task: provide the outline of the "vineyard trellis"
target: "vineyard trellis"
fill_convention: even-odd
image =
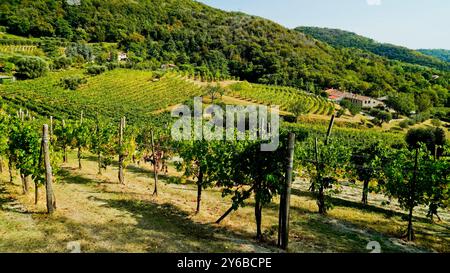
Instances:
[[[390,134],[386,134],[386,139],[380,138],[381,133],[365,132],[350,129],[336,128],[330,137],[331,126],[327,133],[324,127],[305,127],[294,125],[282,127],[280,148],[273,153],[260,152],[260,141],[223,141],[174,143],[170,138],[170,120],[161,119],[144,128],[138,124],[125,124],[125,118],[121,119],[119,126],[111,119],[104,119],[98,113],[95,119],[86,118],[82,114],[78,120],[56,120],[51,117],[50,126],[43,126],[43,135],[39,134],[42,123],[48,123],[50,119],[42,118],[37,119],[28,111],[19,110],[16,114],[1,113],[1,120],[0,156],[7,156],[10,169],[15,168],[20,172],[24,193],[27,193],[27,180],[30,176],[36,184],[36,193],[39,186],[45,184],[47,195],[48,212],[52,213],[57,205],[51,184],[63,157],[66,158],[71,149],[76,149],[80,168],[83,151],[88,150],[97,156],[99,176],[112,163],[115,156],[119,157],[119,183],[124,183],[125,161],[137,157],[153,164],[154,186],[154,195],[158,194],[158,173],[164,169],[168,157],[175,155],[182,157],[181,169],[185,171],[185,176],[194,176],[197,180],[198,195],[196,212],[200,210],[202,188],[215,187],[221,189],[223,196],[232,196],[232,206],[216,222],[221,222],[227,215],[245,204],[247,199],[255,197],[255,210],[256,234],[259,239],[263,238],[262,225],[263,208],[272,201],[275,196],[282,194],[283,204],[289,199],[285,192],[291,163],[293,168],[305,172],[311,180],[318,205],[319,212],[325,214],[332,205],[327,195],[340,190],[340,180],[353,173],[352,165],[361,163],[357,155],[363,152],[372,154],[375,143],[383,148],[382,152],[373,155],[379,158],[365,160],[362,165],[366,169],[368,164],[382,174],[383,186],[381,190],[387,195],[398,199],[401,206],[409,210],[407,239],[414,240],[412,224],[412,210],[419,205],[439,204],[440,208],[448,206],[449,170],[449,161],[447,156],[436,157],[436,151],[415,145],[413,150],[409,150],[405,142],[390,138]],[[280,215],[283,220],[279,223],[285,227],[280,232],[280,246],[287,248],[286,235],[288,224],[286,206],[282,204]],[[294,132],[297,136],[293,163],[285,162],[288,156],[287,137],[289,132]],[[439,142],[442,155],[448,154],[449,149],[448,144]],[[356,145],[362,145],[361,149],[350,149]],[[50,128],[54,125],[55,129],[52,136]],[[367,188],[363,187],[363,197],[367,192]],[[325,137],[323,142],[319,137]]]

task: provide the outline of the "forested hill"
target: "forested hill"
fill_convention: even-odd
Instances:
[[[379,43],[369,38],[364,37],[351,32],[335,29],[312,27],[299,27],[295,30],[309,35],[319,40],[327,43],[335,47],[344,48],[356,48],[374,53],[375,54],[386,57],[390,59],[397,60],[413,64],[421,65],[443,70],[450,71],[450,64],[447,58],[447,62],[441,60],[434,54],[427,54],[424,52],[420,53],[420,52],[403,47],[390,44]]]
[[[53,36],[77,43],[118,42],[121,49],[128,52],[131,62],[140,64],[144,67],[154,67],[166,63],[173,63],[182,69],[194,71],[199,74],[220,75],[233,75],[252,82],[287,85],[315,92],[331,87],[343,88],[350,91],[377,96],[400,91],[413,94],[427,91],[434,100],[434,104],[442,106],[447,99],[450,74],[442,70],[433,70],[389,60],[366,52],[352,49],[337,49],[294,30],[290,30],[268,20],[240,13],[225,12],[191,0],[79,0],[81,5],[70,5],[64,0],[1,0],[0,5],[0,24],[6,27],[8,32],[27,37]]]
[[[442,49],[420,49],[416,51],[418,51],[426,55],[432,56],[440,59],[447,62],[450,62],[450,50]]]

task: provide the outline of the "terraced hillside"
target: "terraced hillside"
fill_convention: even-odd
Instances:
[[[230,91],[229,95],[256,103],[268,105],[279,105],[281,110],[287,111],[291,110],[292,105],[297,104],[305,104],[307,113],[325,115],[331,115],[335,109],[334,104],[321,97],[290,87],[273,86],[257,84],[252,84],[245,82],[237,83],[229,86]]]
[[[82,110],[89,116],[94,116],[97,112],[101,115],[116,119],[123,115],[127,116],[130,121],[141,119],[151,116],[153,112],[183,102],[189,98],[203,94],[203,89],[185,80],[179,75],[175,73],[168,73],[159,79],[154,79],[153,72],[122,69],[115,70],[93,77],[85,75],[83,70],[76,69],[59,72],[51,72],[46,76],[34,80],[20,81],[0,86],[0,94],[5,100],[24,107],[43,115],[59,117],[65,117],[78,116]],[[76,91],[66,90],[59,85],[61,79],[70,76],[81,76],[87,78],[87,83],[81,86]]]

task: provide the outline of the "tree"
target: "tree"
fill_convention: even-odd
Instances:
[[[210,167],[210,179],[216,183],[216,186],[223,188],[222,195],[225,196],[232,195],[232,205],[229,210],[222,215],[215,223],[219,223],[230,213],[240,207],[245,205],[245,201],[253,195],[255,200],[255,207],[256,235],[257,239],[262,239],[262,210],[264,206],[271,202],[272,199],[282,191],[285,179],[287,148],[287,135],[284,131],[280,136],[280,146],[275,152],[265,152],[261,151],[261,141],[237,141],[233,142],[229,141],[218,142],[214,147],[216,156]]]
[[[9,117],[0,108],[0,173],[4,172],[3,171],[3,157],[8,154],[8,139],[10,127],[9,126]]]
[[[119,163],[119,169],[118,178],[120,183],[123,184],[125,183],[124,174],[124,170],[125,170],[130,158],[134,155],[136,148],[135,137],[135,133],[133,127],[126,125],[126,119],[124,116],[120,121],[118,133],[119,132],[117,144],[116,148],[116,152],[119,156],[118,165]]]
[[[292,112],[297,119],[302,115],[307,113],[308,109],[304,102],[298,101],[293,101],[289,106],[289,111]]]
[[[425,144],[428,150],[433,154],[435,158],[441,157],[443,153],[443,148],[447,142],[446,138],[446,134],[443,128],[417,128],[409,130],[406,136],[406,142],[410,148],[418,148],[421,144]]]
[[[141,129],[137,137],[138,149],[143,155],[145,161],[150,162],[153,166],[154,184],[154,188],[153,195],[158,195],[158,175],[160,170],[167,169],[166,162],[166,158],[170,152],[170,133],[167,132],[167,128],[164,126],[163,128],[151,127],[145,127]]]
[[[319,211],[320,214],[326,214],[328,209],[333,205],[327,197],[327,192],[332,193],[338,191],[339,184],[337,184],[339,176],[337,172],[338,169],[345,169],[349,161],[350,153],[349,148],[345,145],[331,141],[325,145],[326,144],[316,138],[315,141],[309,141],[305,142],[298,155],[306,171],[311,178],[311,189],[316,197]]]
[[[16,67],[16,72],[15,76],[21,79],[32,79],[40,77],[45,75],[48,70],[48,64],[43,59],[36,57],[22,57],[18,58],[13,61]]]
[[[216,96],[223,96],[224,92],[224,91],[220,86],[218,83],[217,85],[213,86],[208,86],[207,89],[207,93],[211,99],[211,103],[214,103]]]
[[[433,105],[429,96],[429,95],[423,93],[418,95],[417,95],[415,99],[415,103],[417,107],[418,112],[420,113],[425,112],[430,109]]]
[[[416,206],[429,203],[429,199],[427,198],[427,194],[433,191],[433,186],[437,183],[442,183],[439,181],[443,176],[444,169],[447,183],[448,183],[448,171],[449,165],[441,165],[441,163],[436,164],[432,157],[431,153],[423,145],[417,146],[410,150],[406,149],[402,149],[395,151],[390,155],[388,163],[384,165],[384,170],[387,180],[386,187],[388,195],[392,197],[396,197],[401,207],[408,210],[408,226],[406,234],[406,239],[411,242],[415,238],[413,226],[413,211]]]
[[[200,213],[200,206],[202,193],[202,189],[206,188],[211,185],[212,182],[209,178],[210,165],[214,164],[214,160],[215,155],[213,149],[211,149],[211,145],[215,145],[213,143],[205,140],[193,140],[189,141],[185,141],[179,144],[177,148],[177,153],[183,160],[177,163],[177,169],[180,171],[184,171],[184,175],[187,177],[194,177],[197,181],[197,204],[196,213]]]
[[[382,177],[382,169],[383,163],[386,153],[384,146],[379,142],[370,144],[366,147],[359,148],[361,147],[354,148],[350,160],[350,169],[359,180],[363,182],[362,202],[366,206],[368,203],[369,184],[372,179],[380,180]]]
[[[77,149],[78,168],[81,170],[82,168],[81,160],[82,158],[82,154],[83,150],[88,148],[90,144],[91,128],[89,121],[81,119],[75,123],[73,130],[73,135],[74,145]]]
[[[400,93],[398,93],[394,95],[390,95],[387,104],[390,108],[391,107],[402,114],[406,115],[410,115],[411,113],[412,112],[416,110],[415,102],[414,99],[414,95],[410,94]]]
[[[381,126],[383,123],[387,123],[391,121],[392,119],[393,118],[391,113],[377,109],[373,109],[370,111],[370,115],[374,117],[378,120],[379,120],[380,124],[377,124]]]
[[[100,120],[97,115],[95,122],[95,128],[90,140],[90,151],[97,155],[98,173],[100,176],[102,173],[102,169],[106,169],[112,162],[112,156],[115,152],[114,148],[113,139],[115,130],[115,126],[113,126],[109,123]]]
[[[80,85],[87,83],[87,81],[84,77],[78,76],[69,76],[61,78],[60,86],[65,89],[76,90],[78,89]]]
[[[25,122],[15,118],[10,124],[10,132],[8,146],[11,161],[20,172],[20,176],[22,181],[23,194],[28,193],[28,177],[35,173],[35,168],[38,166],[41,143],[40,142],[40,137],[35,128],[33,128],[30,122]]]
[[[71,149],[70,148],[73,143],[74,138],[73,133],[73,125],[71,122],[67,122],[63,119],[61,122],[57,123],[54,130],[54,134],[56,137],[56,146],[63,150],[63,162],[66,163],[68,162],[67,149]]]
[[[448,207],[450,198],[450,160],[447,158],[442,158],[435,160],[431,161],[427,161],[429,172],[430,177],[429,178],[432,186],[427,194],[427,203],[429,204],[429,208],[427,216],[433,221],[433,217],[435,214],[440,222],[441,220],[438,214],[438,209],[444,209]],[[448,153],[448,145],[446,148]]]
[[[348,109],[352,115],[356,115],[360,113],[362,109],[362,107],[360,105],[347,100],[343,100],[340,102],[340,106]]]

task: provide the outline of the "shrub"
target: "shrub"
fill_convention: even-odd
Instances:
[[[98,65],[93,65],[88,67],[87,68],[87,73],[91,75],[99,75],[107,71],[107,67],[106,66]]]
[[[48,64],[42,59],[38,57],[17,57],[19,58],[14,57],[11,61],[15,64],[16,70],[15,77],[22,79],[32,79],[40,77],[45,75],[48,70]]]
[[[87,81],[86,79],[80,76],[69,76],[61,79],[60,85],[65,89],[76,90],[82,84],[86,83]]]
[[[370,111],[370,115],[376,118],[382,123],[386,122],[390,122],[392,119],[393,118],[391,113],[377,109],[373,109],[371,110]]]
[[[14,63],[9,62],[5,62],[0,64],[0,71],[1,71],[7,74],[11,74],[15,69],[15,67]]]
[[[89,61],[93,60],[93,48],[90,46],[86,44],[80,43],[74,43],[72,44],[66,48],[65,52],[68,57],[74,57],[83,59],[83,61]]]
[[[353,103],[347,100],[342,100],[340,104],[342,107],[346,108],[350,111],[353,116],[356,115],[361,112],[362,108],[360,105]]]
[[[107,61],[106,66],[108,70],[113,70],[119,67],[118,63],[112,62],[108,62]]]
[[[342,117],[345,113],[345,108],[341,108],[337,111],[336,116],[338,117]]]
[[[432,125],[436,127],[438,127],[442,126],[442,122],[438,119],[432,119],[431,122]]]
[[[65,69],[69,67],[72,63],[72,59],[65,57],[59,57],[53,61],[53,69],[59,70],[60,69]]]
[[[410,126],[409,124],[409,120],[404,120],[400,122],[399,125],[401,128],[405,129],[409,127]]]

